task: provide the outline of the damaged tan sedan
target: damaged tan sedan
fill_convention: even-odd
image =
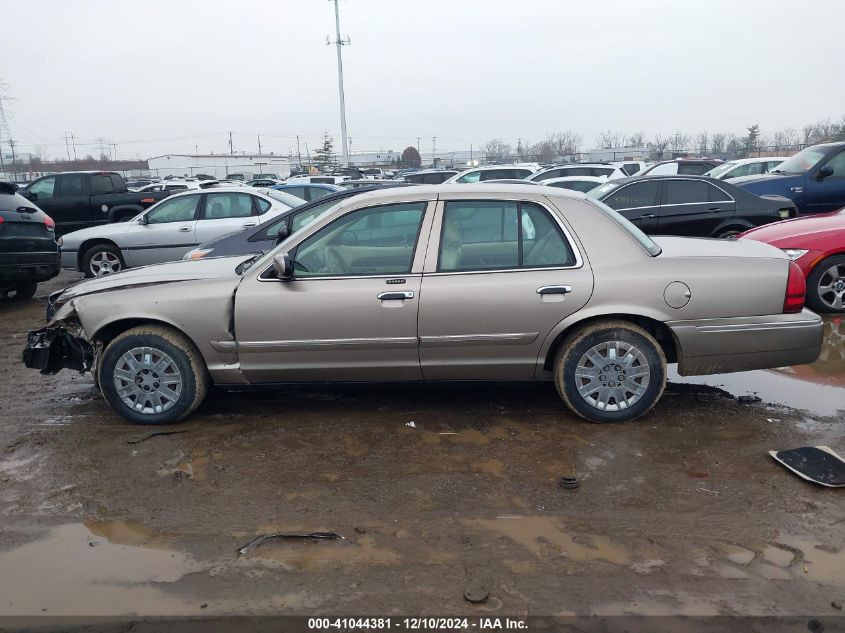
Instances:
[[[757,242],[668,237],[650,238],[605,205],[578,193],[538,186],[485,184],[388,189],[349,198],[268,252],[251,258],[224,258],[154,265],[76,284],[50,297],[47,328],[30,333],[23,361],[47,374],[66,368],[93,372],[108,403],[135,424],[164,424],[182,419],[198,407],[212,384],[223,387],[306,382],[484,380],[553,381],[564,402],[578,415],[595,422],[625,421],[648,413],[664,391],[667,363],[677,363],[680,375],[739,371],[813,362],[821,351],[822,323],[818,316],[804,308],[804,279],[797,267],[779,249]]]

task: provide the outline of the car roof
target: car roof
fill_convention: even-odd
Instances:
[[[600,183],[611,182],[615,181],[608,181],[606,177],[594,176],[567,176],[565,177],[560,177],[540,181],[546,184],[557,182],[571,182],[580,181]]]
[[[447,196],[451,194],[459,194],[476,193],[487,196],[491,194],[519,198],[531,193],[541,196],[554,196],[568,198],[587,199],[586,194],[565,189],[553,188],[540,184],[520,184],[498,183],[488,181],[478,183],[422,185],[417,185],[402,191],[401,195],[413,194],[433,199],[439,196]],[[393,187],[381,187],[371,191],[351,190],[372,200],[392,197],[398,194]]]
[[[604,184],[624,184],[632,182],[637,182],[653,180],[700,180],[712,183],[721,186],[725,184],[724,180],[715,179],[708,176],[692,174],[682,174],[648,175],[640,176],[635,175],[630,177],[606,181]]]

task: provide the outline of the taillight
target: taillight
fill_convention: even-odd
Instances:
[[[783,313],[797,313],[802,311],[805,302],[806,282],[803,273],[800,268],[794,261],[789,261],[788,276],[784,300],[783,309]]]
[[[155,198],[142,198],[141,201],[141,203],[151,204],[151,203],[155,202]]]
[[[53,219],[49,216],[45,216],[44,223],[48,231],[54,231],[55,229],[55,223]]]

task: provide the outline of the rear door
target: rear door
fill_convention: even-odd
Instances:
[[[204,194],[196,226],[195,241],[200,244],[234,232],[258,225],[258,210],[255,206],[252,195],[248,193],[232,192],[209,193]]]
[[[526,201],[450,195],[448,199],[439,203],[425,264],[419,311],[420,362],[425,380],[458,379],[530,379],[534,377],[540,346],[550,331],[562,320],[583,306],[592,293],[592,274],[562,222],[540,197]]]
[[[834,211],[845,206],[845,150],[842,150],[823,163],[819,164],[811,175],[806,178],[806,209],[808,213],[821,213]],[[833,174],[819,181],[816,175],[823,166],[830,166],[833,170]]]
[[[132,267],[177,260],[197,245],[195,235],[199,205],[202,195],[198,194],[178,195],[166,199],[149,210],[142,216],[130,222],[123,243],[119,244]]]
[[[706,180],[677,178],[663,180],[657,232],[660,234],[690,236],[711,236],[716,227],[733,214],[735,207],[732,199],[717,195],[722,191],[712,187]],[[710,198],[718,198],[712,202]]]
[[[645,180],[624,185],[616,189],[601,201],[617,211],[645,232],[652,233],[657,229],[657,217],[659,208],[660,180]]]

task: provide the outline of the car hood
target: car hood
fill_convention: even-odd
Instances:
[[[742,237],[783,247],[799,247],[815,240],[838,234],[845,240],[845,215],[841,211],[814,216],[796,218],[762,226],[745,232]]]
[[[785,259],[786,255],[779,249],[762,242],[708,238],[700,238],[665,236],[657,236],[652,239],[661,247],[662,252],[658,257],[747,257]]]
[[[804,174],[791,174],[787,175],[769,174],[759,174],[726,179],[728,183],[753,191],[754,186],[764,183],[764,187],[767,192],[778,188],[782,188],[797,182],[803,182]]]
[[[57,306],[75,298],[96,293],[142,286],[228,277],[237,278],[238,275],[235,270],[239,264],[252,256],[236,256],[184,261],[171,262],[129,269],[114,274],[82,281],[66,288],[54,299]]]

